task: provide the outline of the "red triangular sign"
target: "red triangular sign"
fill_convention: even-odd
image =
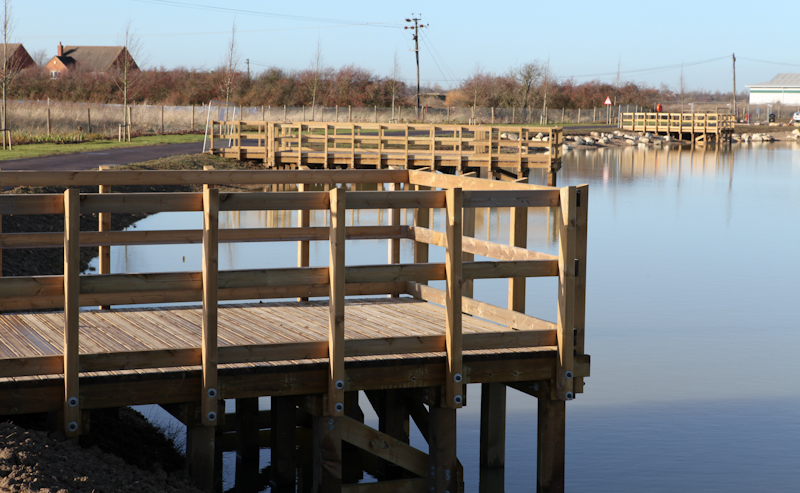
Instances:
[[[604,103],[606,105],[612,105],[612,101],[611,101],[610,97],[607,97]]]

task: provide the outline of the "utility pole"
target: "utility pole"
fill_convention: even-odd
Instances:
[[[247,78],[249,81],[250,77],[250,63],[249,58],[246,59],[247,71]]]
[[[414,22],[413,26],[408,25],[403,28],[406,29],[410,29],[414,30],[413,39],[415,42],[416,63],[417,79],[416,102],[416,108],[417,119],[419,119],[421,107],[420,100],[420,87],[419,64],[419,29],[427,26],[418,23],[421,21],[421,14],[416,14],[420,16],[404,20],[409,23]]]
[[[732,109],[733,107],[734,122],[736,119],[736,80],[735,63],[736,61],[735,54],[732,54],[733,72],[733,104]]]

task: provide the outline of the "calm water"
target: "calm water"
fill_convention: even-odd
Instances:
[[[724,152],[682,149],[647,150],[609,149],[567,154],[558,185],[590,184],[589,239],[586,348],[592,356],[592,376],[587,379],[586,392],[567,405],[567,490],[584,492],[659,491],[743,492],[800,490],[800,357],[800,259],[800,144],[773,144],[743,146]],[[506,492],[531,490],[535,480],[536,400],[509,389]],[[118,247],[111,252],[115,272],[149,272],[163,270],[200,270],[200,246]],[[295,262],[295,243],[278,244],[234,244],[220,247],[221,269],[290,266]],[[465,468],[467,491],[478,491],[479,386],[468,387],[468,406],[459,411],[459,456]],[[528,313],[554,321],[556,294],[554,279],[528,281]],[[529,248],[556,253],[550,211],[531,210]],[[508,218],[505,210],[479,210],[477,236],[507,242]],[[200,214],[179,213],[154,215],[136,224],[138,230],[200,227]],[[348,245],[348,263],[384,263],[386,256],[386,241],[366,241]],[[250,213],[225,215],[226,224],[250,227],[287,225],[293,216]],[[505,306],[505,282],[479,281],[474,292],[477,298]],[[312,242],[312,265],[327,264],[327,244]],[[352,218],[355,223],[374,224],[387,219],[376,212],[363,211]],[[226,488],[232,486],[232,453],[227,456]],[[410,261],[410,243],[403,241],[403,261]],[[324,215],[313,216],[314,225],[324,225]],[[443,258],[442,250],[433,248],[432,260]],[[531,182],[543,183],[543,176],[532,176]],[[442,228],[441,217],[435,218],[434,227]],[[266,465],[270,456],[265,450],[261,461]],[[411,442],[422,446],[417,432]]]

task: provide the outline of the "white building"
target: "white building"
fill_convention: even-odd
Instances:
[[[773,104],[800,105],[800,73],[783,73],[774,77],[771,81],[759,84],[747,85],[750,90],[750,104]]]

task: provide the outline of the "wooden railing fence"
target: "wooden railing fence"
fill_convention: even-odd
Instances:
[[[470,380],[462,371],[462,350],[545,346],[558,348],[554,397],[567,401],[583,389],[574,358],[582,356],[585,285],[587,186],[555,188],[403,170],[374,171],[149,171],[56,172],[52,173],[0,172],[0,182],[7,186],[45,184],[70,187],[62,194],[0,194],[0,214],[64,214],[65,233],[0,233],[0,248],[64,247],[64,275],[0,277],[0,310],[64,309],[64,344],[62,354],[0,359],[0,377],[63,374],[65,378],[64,413],[70,432],[80,431],[79,372],[200,366],[202,370],[202,417],[205,425],[215,425],[218,399],[217,368],[220,364],[276,361],[291,359],[328,358],[330,362],[328,397],[330,415],[339,416],[343,411],[343,393],[348,389],[344,357],[445,351],[447,364],[445,384],[449,406],[462,406],[463,384]],[[202,339],[198,347],[94,354],[79,353],[79,308],[144,303],[201,301],[203,309]],[[220,347],[217,342],[217,307],[220,300],[309,297],[328,296],[330,305],[330,332],[329,341]],[[345,341],[345,295],[407,294],[447,307],[446,336],[404,337]],[[203,243],[202,271],[196,272],[80,275],[79,247],[171,243]],[[101,232],[79,231],[79,215],[166,211],[203,211],[203,230],[143,231],[108,231],[101,220]],[[221,242],[298,241],[298,267],[222,271],[218,270],[218,246]],[[560,208],[558,256],[526,250],[528,207]],[[220,211],[281,210],[300,210],[297,228],[218,229]],[[524,314],[525,277],[558,276],[558,320],[554,324]],[[505,245],[473,238],[474,216],[467,212],[479,207],[512,207],[512,244]],[[389,265],[346,266],[344,254],[346,240],[384,238],[389,240]],[[472,299],[469,279],[509,278],[509,310]],[[109,193],[109,187],[123,184],[204,184],[202,193]],[[389,226],[345,226],[346,210],[391,209]],[[479,316],[509,328],[495,333],[461,335],[461,313]],[[300,183],[299,192],[224,192],[215,186],[237,184],[289,184]],[[328,267],[309,267],[308,241],[330,241],[330,262]],[[414,239],[414,263],[400,264],[399,239]],[[429,228],[430,210],[445,209],[447,229],[443,233]],[[346,184],[391,183],[390,191],[346,191]],[[330,227],[310,227],[308,211],[329,211]],[[428,263],[428,244],[446,248],[444,263]],[[415,225],[400,225],[400,208],[416,210]],[[330,192],[303,191],[316,182],[330,185]],[[444,292],[425,285],[434,279],[447,281]],[[79,193],[78,186],[101,186],[100,193]],[[490,261],[473,261],[473,254],[495,259]]]

